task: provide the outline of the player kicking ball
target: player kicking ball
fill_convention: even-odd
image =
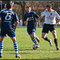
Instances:
[[[6,4],[7,9],[3,11],[0,13],[0,17],[1,29],[1,33],[0,37],[1,35],[0,42],[0,58],[2,58],[3,51],[2,53],[3,49],[3,41],[6,34],[12,39],[15,51],[16,55],[16,58],[20,58],[20,55],[18,53],[18,46],[15,35],[16,26],[17,26],[19,22],[17,21],[19,20],[17,14],[11,10],[11,6],[9,2],[8,4]]]
[[[47,36],[47,32],[48,34],[49,30],[52,34],[54,38],[54,42],[56,47],[56,50],[59,50],[57,38],[56,31],[56,27],[55,29],[56,25],[56,18],[59,19],[60,19],[60,17],[58,13],[54,10],[52,8],[51,4],[50,4],[46,6],[46,10],[45,11],[41,13],[40,19],[44,16],[45,16],[45,20],[42,32],[42,38],[47,41],[49,42],[50,46],[52,46],[51,38],[50,40]]]
[[[40,26],[40,23],[39,23],[39,16],[36,14],[36,12],[33,11],[31,11],[31,7],[29,6],[26,7],[26,12],[24,16],[24,22],[26,24],[27,23],[27,31],[30,36],[33,42],[35,43],[35,45],[39,46],[39,44],[38,44],[40,41],[39,38],[35,34],[36,33],[36,19],[38,20],[38,24]],[[35,39],[37,39],[35,40]],[[28,22],[28,23],[27,22]],[[37,40],[37,41],[36,40]],[[37,43],[38,42],[38,43]]]

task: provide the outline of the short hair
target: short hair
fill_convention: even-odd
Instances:
[[[10,9],[11,8],[11,4],[9,3],[7,3],[7,9]]]
[[[50,4],[45,6],[48,7],[49,7],[49,8],[53,6]]]
[[[26,8],[29,8],[31,6],[26,6]]]

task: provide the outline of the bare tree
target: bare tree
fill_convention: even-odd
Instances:
[[[24,1],[20,1],[18,2],[14,2],[14,4],[17,4],[21,6],[22,10],[21,9],[22,14],[21,12],[22,16],[23,25],[24,27],[24,20],[25,8],[26,2]]]

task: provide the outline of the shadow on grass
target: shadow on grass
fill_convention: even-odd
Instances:
[[[3,60],[60,60],[60,58],[52,58],[40,59],[31,59],[33,58],[26,59],[22,59],[18,58],[18,59],[13,58],[15,59],[11,59],[7,58],[9,59],[0,59]]]

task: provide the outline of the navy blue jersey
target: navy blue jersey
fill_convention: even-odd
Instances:
[[[38,20],[39,17],[40,16],[35,13],[37,12],[31,11],[30,13],[26,12],[26,14],[24,16],[24,20],[25,22],[28,17],[28,21],[27,28],[35,28],[36,26],[36,17]]]
[[[6,30],[14,30],[15,24],[15,23],[18,19],[18,17],[16,13],[9,9],[7,9],[5,10],[0,13],[0,17],[2,21],[1,26],[1,30],[5,29]]]

